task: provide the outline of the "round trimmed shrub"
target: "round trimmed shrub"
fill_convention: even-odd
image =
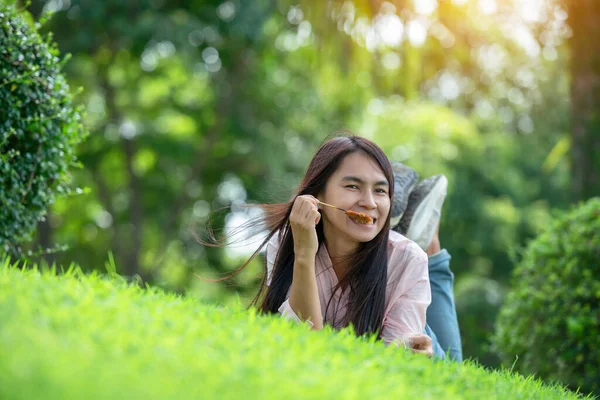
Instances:
[[[600,198],[594,198],[558,218],[548,229],[529,244],[522,260],[514,270],[513,285],[499,314],[494,343],[504,362],[526,375],[533,374],[547,380],[560,381],[575,390],[598,393],[600,386]]]
[[[61,74],[62,62],[55,44],[48,38],[43,38],[38,32],[40,24],[31,24],[13,6],[0,4],[0,251],[16,254],[20,253],[19,244],[30,239],[37,223],[44,217],[48,205],[52,203],[55,196],[69,192],[70,175],[68,169],[76,163],[75,146],[86,136],[82,126],[80,109],[73,107],[71,95],[65,77]]]

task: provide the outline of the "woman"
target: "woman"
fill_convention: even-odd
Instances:
[[[260,310],[269,313],[279,313],[285,317],[308,323],[315,331],[328,324],[338,329],[352,324],[357,336],[374,334],[386,344],[407,346],[415,352],[432,356],[434,351],[431,338],[424,333],[426,324],[426,310],[431,301],[431,290],[428,275],[428,259],[426,253],[415,243],[390,228],[390,211],[394,189],[394,179],[391,165],[383,151],[370,140],[354,136],[334,138],[324,143],[314,155],[294,200],[286,204],[265,206],[267,226],[271,229],[266,242],[267,272],[254,304],[261,298]],[[373,220],[370,224],[357,223],[340,210],[321,206],[321,202],[365,214]],[[237,271],[244,268],[252,258]]]
[[[261,310],[308,322],[315,329],[322,329],[324,322],[339,328],[352,324],[357,335],[376,334],[387,344],[409,345],[415,352],[433,355],[431,339],[424,334],[426,309],[431,300],[426,255],[416,244],[390,229],[390,210],[394,183],[390,162],[380,148],[367,139],[351,136],[331,139],[322,145],[313,158],[293,202],[288,205],[285,214],[270,224],[274,228],[266,250],[268,271],[266,281],[261,288],[264,298],[260,306]],[[374,220],[371,224],[359,224],[350,219],[343,211],[327,208],[319,208],[319,201],[366,214]]]

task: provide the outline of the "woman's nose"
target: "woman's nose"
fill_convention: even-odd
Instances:
[[[375,201],[375,199],[373,195],[370,191],[363,193],[359,202],[359,206],[364,207],[370,209],[375,208],[377,205]]]

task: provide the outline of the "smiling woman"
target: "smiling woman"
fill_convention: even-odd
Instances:
[[[433,355],[431,338],[424,334],[426,310],[431,301],[431,292],[428,278],[427,255],[417,244],[390,229],[390,212],[394,187],[392,167],[384,152],[373,142],[358,136],[338,136],[325,142],[317,151],[310,163],[296,195],[290,203],[262,205],[269,234],[251,258],[233,274],[240,272],[266,244],[267,268],[259,291],[253,302],[263,312],[280,314],[284,317],[307,323],[317,331],[327,324],[337,329],[352,325],[357,336],[374,335],[387,344],[406,345],[415,352]],[[335,207],[319,207],[324,203]]]

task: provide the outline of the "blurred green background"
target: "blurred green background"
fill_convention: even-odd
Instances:
[[[598,117],[590,117],[600,105],[598,46],[598,7],[588,2],[513,0],[286,1],[114,0],[34,0],[20,6],[36,19],[46,15],[43,31],[52,32],[61,52],[73,55],[64,68],[72,88],[81,88],[75,100],[85,106],[89,138],[78,150],[84,168],[75,172],[74,183],[86,193],[58,200],[38,228],[32,248],[66,245],[68,250],[46,255],[46,261],[69,265],[73,260],[84,268],[104,270],[109,251],[113,253],[119,274],[140,277],[151,284],[209,301],[227,304],[239,298],[248,303],[255,294],[263,266],[260,257],[232,281],[208,284],[194,276],[221,277],[241,265],[253,249],[252,245],[222,249],[203,247],[194,236],[202,236],[209,217],[216,228],[228,231],[255,215],[243,204],[288,201],[314,152],[331,131],[346,128],[376,141],[392,159],[415,167],[422,177],[443,173],[450,179],[439,239],[452,255],[451,266],[456,276],[456,297],[465,355],[492,367],[498,365],[498,356],[489,348],[489,338],[513,268],[527,242],[549,224],[555,210],[565,209],[572,202],[599,194]]]

